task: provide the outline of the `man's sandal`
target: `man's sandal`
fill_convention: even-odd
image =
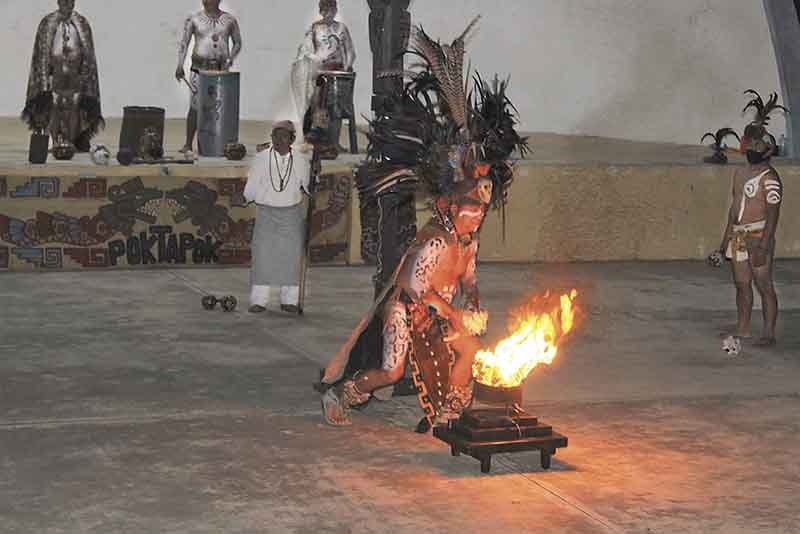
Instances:
[[[335,394],[335,388],[331,387],[321,396],[322,412],[326,423],[333,426],[347,426],[352,424],[352,420],[347,410],[344,406],[342,400]]]

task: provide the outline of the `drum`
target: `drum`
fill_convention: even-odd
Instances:
[[[165,109],[156,107],[128,106],[123,108],[123,121],[120,133],[119,149],[130,149],[134,155],[140,156],[141,141],[146,129],[150,128],[154,129],[161,144],[161,151],[163,154],[163,144],[165,121]]]
[[[356,73],[345,71],[321,71],[320,76],[324,81],[324,93],[323,98],[331,119],[335,120],[344,118],[351,119],[355,119],[354,104],[354,93]]]
[[[225,145],[238,142],[239,115],[240,74],[236,72],[210,71],[199,71],[199,78],[197,99],[198,103],[198,141],[199,155],[207,157],[223,157],[225,152]]]

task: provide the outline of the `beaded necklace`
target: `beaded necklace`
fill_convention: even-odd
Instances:
[[[289,161],[285,173],[281,169],[277,151],[273,148],[272,151],[272,156],[269,160],[268,164],[268,168],[270,180],[270,183],[274,191],[281,193],[285,191],[288,186],[289,181],[293,168],[293,154],[289,152]],[[273,160],[274,161],[279,180],[278,186],[275,185],[272,167]]]

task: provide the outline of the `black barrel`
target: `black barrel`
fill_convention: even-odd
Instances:
[[[48,157],[49,141],[49,135],[42,133],[32,133],[30,138],[29,153],[29,162],[33,164],[42,164],[46,163]]]
[[[120,134],[119,149],[127,148],[137,155],[140,149],[140,140],[146,128],[154,128],[158,134],[161,144],[163,154],[163,144],[165,121],[165,109],[156,107],[128,106],[123,109],[123,121]]]

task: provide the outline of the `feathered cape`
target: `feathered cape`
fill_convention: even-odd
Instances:
[[[26,104],[21,117],[32,130],[41,130],[47,126],[52,105],[52,87],[50,87],[51,55],[54,37],[61,18],[60,12],[56,11],[44,17],[37,28],[27,88]],[[80,79],[80,93],[79,106],[81,110],[81,131],[88,131],[94,134],[103,123],[100,102],[100,95],[98,71],[92,32],[87,19],[73,10],[69,20],[76,29],[81,43],[83,59],[78,75]]]

